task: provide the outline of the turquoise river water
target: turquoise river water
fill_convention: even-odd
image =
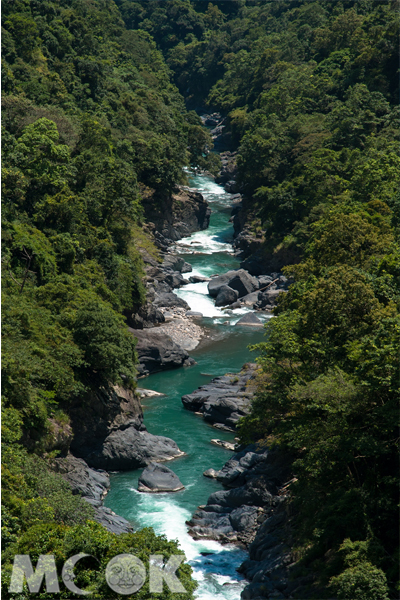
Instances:
[[[212,299],[207,295],[207,283],[187,284],[176,292],[195,310],[203,314],[202,324],[207,330],[207,335],[190,355],[198,362],[195,366],[152,375],[141,382],[142,386],[165,394],[165,396],[145,400],[143,404],[145,425],[150,433],[172,437],[185,455],[167,464],[178,476],[186,488],[180,492],[172,494],[145,494],[137,492],[137,483],[141,470],[111,474],[111,487],[104,504],[131,522],[135,528],[152,526],[157,534],[165,534],[168,539],[177,539],[194,571],[194,577],[198,582],[197,599],[202,600],[238,600],[245,583],[235,570],[246,557],[245,552],[233,546],[222,545],[214,541],[194,540],[188,535],[186,522],[199,505],[206,503],[209,495],[222,488],[219,483],[203,476],[203,471],[209,468],[220,469],[232,454],[209,443],[215,437],[233,442],[233,434],[213,429],[200,417],[182,408],[181,396],[208,382],[214,377],[239,370],[244,363],[255,359],[247,346],[263,340],[263,331],[234,325],[247,310],[224,311],[215,307]],[[233,229],[229,221],[232,201],[229,193],[204,174],[191,177],[191,186],[199,190],[210,204],[212,211],[209,228],[180,241],[176,249],[194,268],[186,277],[195,274],[206,276],[223,273],[240,265],[233,255],[231,245]]]

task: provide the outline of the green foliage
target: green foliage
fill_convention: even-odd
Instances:
[[[89,372],[89,376],[98,380],[100,384],[115,383],[122,383],[122,376],[126,385],[132,385],[136,373],[134,368],[135,356],[134,348],[135,344],[134,339],[127,329],[122,328],[123,321],[122,317],[118,318],[114,311],[105,304],[98,301],[83,305],[76,313],[73,325],[73,331],[74,341],[83,353],[85,370]]]
[[[384,572],[369,562],[370,546],[367,542],[353,542],[347,538],[340,547],[341,554],[344,555],[344,562],[347,568],[339,575],[332,578],[330,584],[332,591],[336,594],[339,599],[364,600],[389,600],[389,590]]]
[[[3,502],[5,506],[5,511],[2,535],[3,544],[8,545],[15,542],[21,534],[33,526],[42,523],[58,523],[70,526],[78,524],[84,524],[93,514],[93,508],[79,496],[73,495],[69,486],[60,475],[50,470],[49,465],[44,459],[32,455],[19,445],[15,445],[11,448],[7,446],[7,440],[3,440],[2,478],[3,494]],[[6,428],[12,427],[14,423],[10,409],[6,409],[3,413]]]
[[[3,592],[6,596],[11,574],[11,561],[14,554],[30,554],[34,565],[39,555],[49,553],[55,556],[56,566],[59,574],[65,561],[72,556],[82,552],[90,555],[94,558],[79,561],[74,570],[75,576],[74,582],[79,588],[84,589],[99,598],[117,598],[118,594],[109,588],[105,579],[106,566],[113,557],[119,554],[132,554],[138,557],[145,565],[148,573],[149,567],[149,558],[151,554],[161,554],[166,561],[172,554],[183,554],[176,541],[167,541],[164,536],[156,536],[151,528],[144,529],[136,533],[117,535],[107,532],[102,526],[90,521],[86,524],[69,527],[55,523],[32,526],[23,534],[18,542],[10,546],[5,556],[3,572]],[[177,571],[177,575],[187,592],[186,597],[192,600],[196,586],[191,576],[192,568],[187,564],[182,564]],[[125,596],[131,599],[136,598],[145,599],[150,598],[148,578],[143,587],[133,595]],[[172,593],[164,585],[164,591],[158,596],[163,600],[172,600],[178,596]],[[61,598],[71,598],[71,592],[61,585]],[[31,595],[26,587],[17,598],[24,599]],[[37,593],[39,598],[48,598],[52,595],[42,592]]]
[[[212,139],[186,111],[183,100],[170,80],[171,74],[153,40],[147,31],[127,31],[113,0],[95,2],[58,0],[19,0],[14,2],[4,1],[2,9],[3,81],[2,92],[3,229],[2,242],[3,287],[2,369],[3,381],[3,542],[9,549],[5,565],[8,575],[13,552],[53,552],[70,556],[75,542],[79,553],[90,540],[103,561],[120,548],[153,546],[155,550],[177,548],[150,532],[133,536],[125,545],[96,525],[85,525],[93,514],[91,507],[77,496],[73,496],[68,485],[52,471],[48,450],[58,453],[65,437],[68,446],[68,413],[71,402],[85,403],[88,391],[116,383],[134,388],[136,355],[134,340],[128,331],[122,313],[135,310],[145,301],[144,272],[140,250],[145,247],[158,256],[148,234],[141,231],[144,217],[139,187],[150,187],[152,195],[169,194],[184,178],[182,166],[207,167]],[[109,597],[110,590],[90,571],[99,597]],[[188,590],[194,590],[188,565],[180,569]],[[54,443],[53,424],[59,425],[62,440]]]

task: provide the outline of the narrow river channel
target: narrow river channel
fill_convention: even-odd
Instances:
[[[209,443],[215,437],[233,442],[233,434],[214,429],[193,413],[183,409],[180,397],[207,383],[214,377],[239,370],[245,362],[255,359],[247,347],[262,340],[263,331],[234,325],[247,308],[227,312],[215,307],[212,299],[208,296],[206,283],[184,285],[177,293],[188,302],[192,310],[201,312],[204,316],[201,324],[208,329],[208,335],[190,355],[198,362],[192,367],[155,374],[142,381],[141,386],[166,394],[163,398],[145,399],[143,407],[146,427],[152,434],[170,436],[186,454],[182,457],[168,464],[184,484],[185,490],[172,494],[145,494],[137,492],[137,483],[141,470],[112,474],[110,490],[104,504],[131,522],[135,528],[152,526],[157,534],[165,534],[168,539],[177,539],[194,570],[194,577],[198,582],[197,599],[202,600],[238,600],[245,583],[235,570],[246,557],[245,552],[233,546],[225,546],[213,541],[195,541],[188,535],[185,521],[189,519],[198,505],[205,504],[209,495],[221,488],[221,484],[203,476],[203,471],[209,468],[220,469],[232,454]],[[189,275],[209,276],[240,267],[232,252],[233,228],[229,222],[232,200],[222,187],[204,174],[191,177],[190,185],[202,193],[212,208],[210,227],[180,241],[176,249],[194,269]]]

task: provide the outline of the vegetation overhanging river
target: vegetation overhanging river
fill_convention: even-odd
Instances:
[[[185,486],[185,490],[172,494],[145,494],[137,492],[137,481],[142,470],[116,473],[111,476],[111,488],[105,500],[105,505],[130,521],[135,528],[153,527],[157,534],[165,534],[168,539],[177,539],[194,569],[194,575],[199,584],[197,594],[198,600],[224,599],[237,600],[244,585],[236,569],[247,555],[235,546],[225,546],[213,541],[195,541],[188,535],[185,521],[189,519],[198,505],[205,504],[209,495],[220,488],[221,484],[203,476],[203,471],[209,468],[219,469],[231,457],[227,451],[210,444],[212,437],[233,441],[233,434],[213,429],[198,416],[183,409],[181,396],[208,382],[214,377],[239,370],[246,361],[255,360],[247,345],[261,341],[264,331],[234,325],[246,309],[227,312],[215,307],[212,299],[207,294],[207,282],[186,285],[177,292],[188,302],[191,308],[204,314],[203,323],[209,334],[191,354],[198,363],[192,367],[155,374],[140,382],[144,386],[167,395],[144,400],[145,425],[152,434],[170,436],[186,454],[169,464]],[[232,196],[205,174],[191,177],[191,186],[199,190],[210,204],[212,212],[209,228],[180,241],[178,249],[192,265],[194,274],[207,276],[240,267],[232,252],[231,244],[233,229],[229,222]]]

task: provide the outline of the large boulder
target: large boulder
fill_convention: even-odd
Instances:
[[[145,375],[164,370],[175,368],[189,364],[189,355],[187,351],[173,341],[171,337],[164,332],[157,329],[159,328],[152,328],[150,329],[138,330],[130,329],[131,332],[138,340],[136,348],[139,360],[139,375]]]
[[[264,308],[266,306],[275,306],[277,302],[278,297],[281,293],[286,291],[281,289],[268,289],[260,293],[258,305],[260,308]]]
[[[175,492],[184,489],[183,485],[176,474],[172,470],[165,466],[157,463],[150,463],[144,470],[138,481],[138,491],[141,492],[153,493],[162,492]]]
[[[233,289],[227,285],[224,285],[219,288],[218,294],[216,298],[215,305],[216,307],[225,306],[233,303],[237,300],[239,295],[238,291]]]
[[[167,270],[169,269],[173,271],[177,271],[181,273],[187,273],[192,271],[192,267],[189,263],[185,262],[183,258],[178,256],[174,254],[167,254],[164,258],[162,265],[163,269]]]
[[[257,291],[249,294],[241,298],[242,305],[243,304],[248,306],[252,306],[259,301],[259,292]]]
[[[212,278],[208,285],[208,292],[213,297],[217,297],[221,287],[225,285],[230,287],[238,292],[238,297],[240,298],[258,289],[259,285],[257,279],[251,276],[248,272],[243,269],[229,271],[223,275]]]
[[[114,431],[101,444],[85,457],[86,462],[91,466],[95,468],[103,468],[109,470],[133,470],[145,466],[154,461],[166,461],[183,455],[183,453],[172,439],[162,436],[156,436],[146,431],[140,431],[133,427],[129,427],[127,429]]]
[[[162,265],[162,268],[166,269],[170,269],[174,271],[179,271],[180,273],[182,269],[185,264],[185,262],[183,258],[171,253],[172,254],[167,254],[164,258]]]
[[[188,284],[188,282],[182,275],[179,271],[170,271],[172,272],[167,272],[165,275],[164,282],[171,288],[178,288],[184,285]]]

